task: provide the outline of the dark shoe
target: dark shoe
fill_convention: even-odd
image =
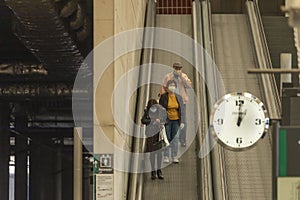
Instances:
[[[155,171],[152,171],[151,174],[151,178],[152,180],[156,179],[156,175]]]
[[[164,179],[164,177],[162,175],[162,171],[161,170],[157,170],[157,173],[158,179]]]

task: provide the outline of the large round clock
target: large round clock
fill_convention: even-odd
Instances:
[[[234,150],[239,150],[246,149],[254,145],[266,132],[269,126],[269,119],[267,116],[267,111],[264,105],[258,98],[251,94],[246,92],[243,93],[239,92],[227,94],[217,101],[212,110],[210,117],[210,123],[211,133],[216,137],[218,141],[227,148]]]

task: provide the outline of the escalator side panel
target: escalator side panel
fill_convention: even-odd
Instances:
[[[212,15],[213,32],[215,55],[215,60],[223,79],[225,87],[227,93],[240,91],[243,92],[249,92],[258,97],[261,98],[260,85],[256,75],[247,74],[247,69],[256,67],[249,34],[245,15]],[[255,147],[245,151],[237,152],[231,151],[224,149],[225,162],[227,187],[229,198],[231,200],[249,199],[264,200],[268,200],[272,198],[272,172],[271,159],[272,157],[269,136],[268,134],[264,139],[259,141]]]

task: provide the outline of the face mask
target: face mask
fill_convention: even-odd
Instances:
[[[152,112],[156,112],[157,110],[157,108],[153,106],[151,107],[150,108],[151,113]]]
[[[169,86],[168,89],[172,92],[174,93],[176,89],[176,87],[174,86]]]

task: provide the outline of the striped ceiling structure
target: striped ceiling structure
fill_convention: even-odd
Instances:
[[[157,14],[171,14],[175,15],[176,14],[191,14],[192,10],[192,1],[190,0],[157,0]]]

